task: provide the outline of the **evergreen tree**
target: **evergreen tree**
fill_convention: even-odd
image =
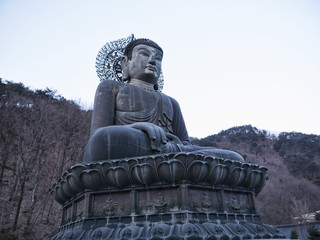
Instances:
[[[309,239],[314,240],[320,240],[320,233],[316,227],[314,226],[308,229],[309,236]]]
[[[292,230],[291,232],[290,239],[299,239],[299,238],[298,234],[296,230]]]

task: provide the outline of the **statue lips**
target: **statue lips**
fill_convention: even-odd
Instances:
[[[147,64],[146,69],[153,71],[156,71],[156,67],[152,65],[148,65]]]

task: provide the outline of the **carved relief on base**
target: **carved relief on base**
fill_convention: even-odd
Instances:
[[[229,192],[225,192],[224,194],[224,198],[225,204],[227,208],[228,212],[233,213],[252,213],[253,209],[253,206],[250,206],[250,201],[249,199],[250,195],[245,193]]]
[[[172,189],[162,190],[161,189],[141,192],[138,193],[138,210],[139,214],[150,214],[163,213],[173,211],[177,211],[178,209],[177,202],[178,204],[177,189],[175,188]]]
[[[72,222],[73,218],[73,213],[72,215],[73,209],[73,208],[72,204],[70,204],[64,208],[63,215],[63,221],[62,219],[63,224],[69,223]]]
[[[189,189],[189,205],[190,209],[199,212],[217,212],[221,209],[217,191],[200,190],[196,189]]]
[[[95,194],[91,195],[91,196],[92,202],[91,200],[90,216],[101,217],[108,217],[115,216],[130,215],[130,192],[122,192],[124,193],[102,194]]]

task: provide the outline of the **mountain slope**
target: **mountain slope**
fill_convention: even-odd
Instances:
[[[248,124],[247,126],[235,127],[222,131],[218,134],[201,139],[194,139],[193,144],[204,146],[210,146],[228,149],[236,151],[242,154],[247,162],[251,162],[266,166],[269,170],[268,171],[269,180],[264,188],[257,198],[258,211],[261,213],[264,222],[272,224],[279,224],[294,223],[293,218],[302,214],[315,211],[320,209],[320,204],[319,200],[320,192],[319,175],[320,163],[320,137],[316,135],[310,135],[299,133],[281,133],[277,136],[271,134],[264,130],[260,130]]]
[[[74,164],[81,162],[84,148],[89,137],[90,122],[92,112],[83,110],[75,103],[65,99],[49,89],[32,91],[20,83],[4,82],[0,78],[0,239],[46,239],[57,232],[61,218],[61,207],[53,199],[48,190],[61,175]],[[193,138],[193,144],[229,149],[241,153],[248,162],[252,162],[268,167],[269,180],[257,199],[257,205],[265,223],[274,224],[292,223],[295,216],[320,209],[319,197],[320,193],[319,173],[320,163],[320,145],[319,136],[299,133],[282,133],[277,136],[248,125],[222,131],[218,134],[201,139]]]

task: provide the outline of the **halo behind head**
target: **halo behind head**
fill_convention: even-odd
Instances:
[[[132,51],[135,46],[142,44],[150,46],[159,49],[163,55],[163,51],[160,46],[151,40],[145,38],[137,39],[135,40],[133,33],[129,37],[106,43],[101,49],[98,54],[96,60],[96,70],[97,74],[101,81],[106,80],[113,80],[121,82],[128,82],[126,74],[123,70],[121,64],[121,60],[123,56],[127,56],[130,60],[132,57]],[[164,83],[163,73],[161,71],[157,84],[155,85],[155,89],[160,92],[162,91]]]

